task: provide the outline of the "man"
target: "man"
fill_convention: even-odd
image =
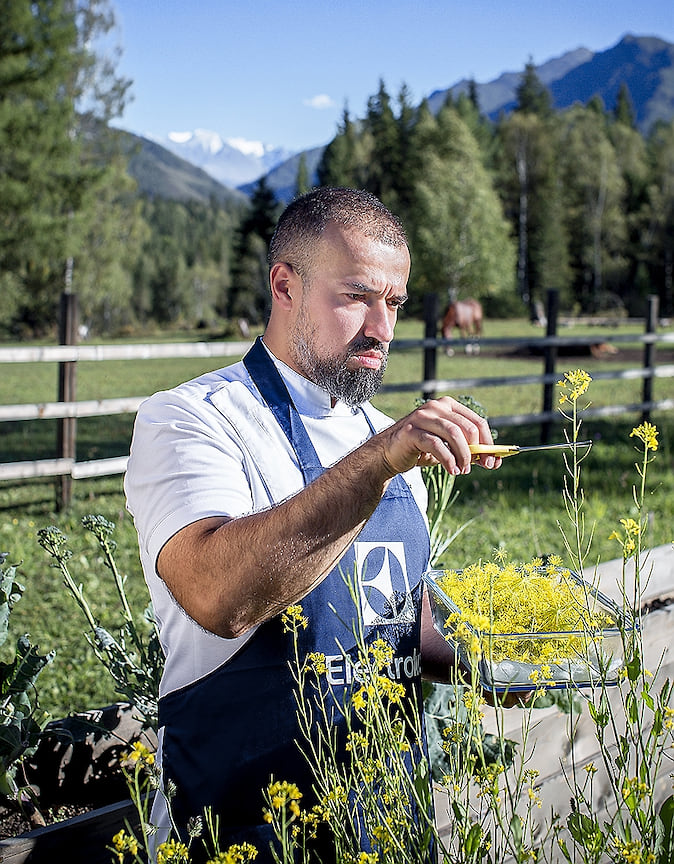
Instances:
[[[302,650],[324,653],[331,683],[337,692],[349,679],[349,653],[354,647],[347,623],[354,615],[343,576],[356,570],[366,639],[383,638],[394,648],[393,671],[422,711],[420,688],[422,597],[421,575],[428,565],[429,543],[425,515],[426,495],[418,466],[440,464],[453,475],[471,471],[470,443],[493,443],[487,422],[452,398],[433,399],[395,424],[368,404],[381,382],[398,312],[405,301],[411,259],[401,223],[373,195],[348,189],[318,189],[294,201],[281,217],[269,249],[271,312],[264,336],[241,362],[152,397],[139,410],[125,484],[129,508],[137,526],[143,564],[167,660],[160,693],[160,740],[164,777],[176,782],[175,814],[180,823],[210,804],[224,824],[224,844],[248,839],[265,854],[270,834],[262,824],[262,794],[271,777],[296,783],[308,796],[312,775],[297,748],[293,684],[288,667],[291,640],[281,631],[280,614],[291,604],[301,603],[309,624],[302,638]],[[435,636],[424,604],[424,670],[447,675],[449,660],[444,639]],[[501,461],[488,456],[483,465],[497,468]]]

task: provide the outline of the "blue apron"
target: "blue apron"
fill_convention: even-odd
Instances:
[[[159,706],[159,725],[164,727],[162,750],[164,781],[172,780],[178,789],[171,805],[178,826],[210,805],[220,818],[223,851],[233,842],[251,842],[259,849],[256,864],[272,860],[268,847],[273,835],[262,817],[264,803],[262,792],[273,778],[295,783],[303,793],[302,808],[312,805],[312,773],[296,742],[300,738],[295,715],[294,683],[289,666],[293,650],[293,637],[283,631],[279,615],[259,626],[249,641],[227,662],[203,678],[161,698]],[[429,560],[429,542],[426,524],[406,482],[396,475],[364,528],[329,575],[300,602],[310,625],[299,634],[300,658],[312,651],[326,655],[327,675],[338,701],[352,678],[354,604],[342,577],[357,572],[366,644],[382,638],[394,648],[390,676],[403,683],[423,719],[420,646],[421,576]],[[277,370],[259,339],[243,360],[250,375],[292,445],[307,485],[324,471],[298,413]],[[340,725],[339,712],[335,712],[335,724]]]

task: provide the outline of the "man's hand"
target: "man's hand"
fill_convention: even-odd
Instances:
[[[406,471],[416,466],[428,466],[440,464],[451,474],[456,475],[470,472],[473,458],[469,448],[470,444],[494,444],[487,420],[450,396],[429,401],[375,437],[383,448],[383,456],[392,476]],[[493,456],[481,457],[479,464],[488,469],[500,467],[501,459]]]

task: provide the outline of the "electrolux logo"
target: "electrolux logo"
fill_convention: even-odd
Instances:
[[[360,593],[363,622],[366,626],[407,623],[415,622],[415,612],[406,565],[404,544],[399,541],[385,542],[363,542],[355,541],[354,546],[356,568]]]
[[[340,686],[349,685],[353,682],[363,683],[360,670],[361,666],[360,662],[354,663],[351,658],[342,654],[325,655],[326,675],[328,683],[332,686]],[[394,656],[390,662],[383,671],[394,681],[414,680],[421,677],[421,655],[418,649],[414,648],[411,655],[403,656]]]

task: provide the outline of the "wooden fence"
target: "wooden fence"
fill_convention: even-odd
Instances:
[[[74,326],[77,318],[74,295],[64,295],[61,320],[65,322],[59,346],[0,348],[0,363],[59,362],[59,401],[51,403],[10,405],[0,406],[0,422],[45,419],[59,419],[58,457],[54,459],[0,464],[0,480],[18,480],[50,476],[58,479],[57,502],[62,507],[70,501],[72,480],[123,473],[126,467],[127,456],[79,462],[75,458],[77,418],[134,413],[148,394],[112,399],[76,401],[76,365],[81,362],[170,358],[221,358],[242,356],[250,342],[232,342],[119,345],[115,346],[68,344],[76,342]],[[551,291],[548,296],[546,334],[542,337],[481,339],[480,346],[523,347],[541,355],[542,372],[535,375],[437,379],[437,354],[449,346],[458,349],[472,341],[437,339],[438,317],[437,297],[429,294],[425,299],[425,335],[423,339],[394,340],[390,351],[423,350],[422,380],[413,382],[384,385],[380,392],[419,392],[425,399],[446,392],[459,392],[478,387],[539,384],[541,388],[541,409],[534,413],[490,417],[494,426],[540,425],[542,442],[547,441],[550,427],[559,414],[553,407],[553,394],[558,377],[556,365],[559,352],[562,348],[639,342],[643,347],[643,361],[641,367],[593,373],[595,379],[642,379],[642,400],[637,403],[612,405],[588,409],[583,416],[609,416],[627,412],[637,412],[647,419],[653,410],[674,410],[674,399],[655,399],[653,393],[654,379],[674,377],[674,365],[657,365],[656,345],[660,343],[674,344],[674,333],[658,333],[658,305],[656,297],[650,297],[643,335],[621,334],[604,330],[601,338],[558,336],[557,294]]]

